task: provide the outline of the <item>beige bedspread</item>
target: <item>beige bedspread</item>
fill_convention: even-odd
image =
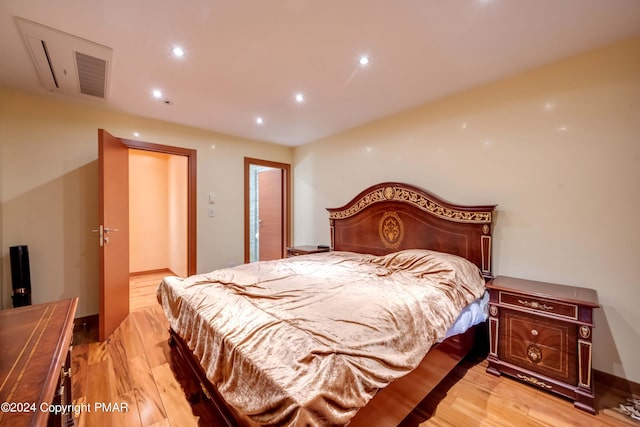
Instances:
[[[344,252],[331,252],[243,265],[183,279],[166,277],[158,288],[158,298],[174,330],[186,341],[225,400],[257,423],[271,425],[322,426],[347,424],[350,418],[373,397],[377,390],[414,369],[436,341],[442,338],[462,308],[484,293],[484,281],[477,267],[462,258],[431,251],[407,250],[381,257]]]

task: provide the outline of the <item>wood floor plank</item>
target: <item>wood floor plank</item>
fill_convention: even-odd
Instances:
[[[88,358],[89,344],[83,344],[79,345],[74,345],[72,351],[71,367],[72,371],[72,393],[71,395],[74,399],[74,404],[82,404],[86,398],[88,377]]]
[[[143,345],[143,347],[148,363],[151,368],[167,363],[165,353],[168,349],[167,338],[167,332],[169,327],[168,322],[158,322],[158,316],[162,315],[151,309],[145,309],[130,313],[130,317],[135,325],[140,341]]]
[[[198,427],[198,422],[197,417],[194,417],[190,403],[184,399],[185,395],[180,385],[176,380],[169,364],[165,364],[157,366],[152,370],[154,378],[159,387],[159,391],[164,405],[167,409],[168,419],[172,425],[178,425],[186,427],[191,426]]]
[[[156,383],[151,370],[145,358],[141,357],[137,357],[129,360],[130,370],[132,376],[132,380],[136,385],[135,389],[136,393],[135,395],[140,414],[142,425],[146,426],[161,421],[168,417],[159,392],[159,384]]]
[[[89,343],[87,364],[90,365],[96,364],[106,360],[107,356],[107,347],[108,341],[103,342],[97,342]]]
[[[120,395],[114,401],[118,406],[113,407],[112,415],[113,425],[115,426],[142,427],[143,425],[141,418],[141,413],[136,396],[136,390],[132,390],[128,392]]]
[[[149,425],[151,427],[172,427],[171,423],[170,422],[168,419],[164,419],[162,420]],[[176,425],[179,426],[179,425],[180,424]],[[175,426],[173,426],[173,427],[177,427]]]
[[[136,386],[135,379],[130,370],[130,360],[141,355],[144,351],[139,344],[136,333],[130,326],[130,320],[126,318],[123,323],[115,329],[111,337],[109,337],[109,343],[107,350],[109,357],[112,361],[112,379],[114,388],[113,395],[124,395],[133,390]]]
[[[519,419],[526,419],[529,411],[529,409],[523,401],[506,398],[500,395],[491,394],[489,397],[484,408],[487,414],[494,414],[502,419],[512,420]]]
[[[90,406],[91,410],[83,413],[84,416],[83,421],[86,426],[108,426],[112,425],[112,412],[94,410],[96,404],[104,402],[111,402],[116,397],[112,394],[111,377],[110,372],[112,368],[111,360],[106,355],[103,359],[96,363],[89,364],[87,373],[89,386],[87,388],[86,403]]]
[[[84,409],[73,414],[74,422],[74,427],[84,427],[87,425],[85,421],[86,414],[88,411]],[[80,398],[75,398],[76,395],[73,395],[74,397],[73,401],[74,405],[78,405],[79,408],[84,408],[88,405],[86,395],[82,395]]]
[[[157,305],[156,294],[157,288],[162,278],[174,274],[169,270],[161,272],[156,272],[132,276],[130,282],[130,310],[133,311],[142,310],[146,308],[152,307]]]

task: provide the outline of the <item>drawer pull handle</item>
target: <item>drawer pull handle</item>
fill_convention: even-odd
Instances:
[[[579,330],[580,335],[582,338],[587,339],[590,337],[591,333],[590,327],[582,325]]]
[[[542,353],[540,349],[536,346],[532,344],[527,348],[527,355],[530,361],[537,364],[538,363],[542,360]]]
[[[531,335],[535,337],[536,335],[537,337],[539,333],[536,329],[532,329],[531,331]]]
[[[543,303],[540,303],[536,301],[532,301],[532,302],[528,301],[518,300],[518,302],[522,305],[535,309],[548,310],[553,310],[553,307],[547,305]]]
[[[542,388],[550,389],[553,387],[533,377],[529,377],[524,375],[518,374],[516,376],[526,382],[536,385]]]

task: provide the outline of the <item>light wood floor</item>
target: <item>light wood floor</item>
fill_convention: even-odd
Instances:
[[[182,368],[168,345],[168,323],[155,298],[155,289],[162,275],[135,276],[131,281],[131,314],[105,343],[82,343],[73,347],[73,395],[75,405],[85,405],[76,420],[76,426],[221,426],[220,421],[204,402],[190,403],[186,398],[199,388]],[[596,383],[598,415],[592,416],[574,408],[571,402],[505,377],[498,377],[485,373],[486,361],[464,360],[401,426],[456,426],[633,426],[640,427],[640,423],[626,419],[612,409],[629,397],[629,393]],[[111,412],[96,410],[95,403],[117,403],[121,409],[125,403],[129,411]]]

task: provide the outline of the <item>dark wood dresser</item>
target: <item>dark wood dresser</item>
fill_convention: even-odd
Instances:
[[[554,392],[572,399],[575,407],[594,414],[594,392],[592,374],[592,345],[593,309],[599,307],[596,290],[539,282],[502,276],[498,276],[486,285],[490,293],[489,315],[489,335],[490,345],[487,371],[496,375],[504,373],[544,390]]]
[[[55,408],[72,404],[70,359],[73,325],[78,299],[74,298],[48,303],[28,306],[0,311],[0,341],[2,348],[0,355],[0,402],[3,406],[0,412],[0,425],[21,426],[70,426],[74,423],[72,414],[59,414],[49,413]]]

